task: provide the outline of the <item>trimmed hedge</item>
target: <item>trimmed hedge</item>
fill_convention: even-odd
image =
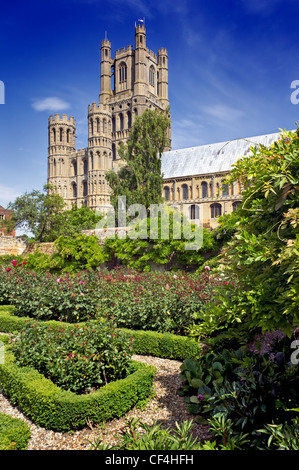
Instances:
[[[198,356],[202,349],[195,339],[167,333],[160,333],[152,331],[139,330],[119,329],[130,333],[134,338],[133,353],[141,355],[150,355],[163,358],[182,360]],[[6,333],[20,332],[28,321],[33,321],[30,317],[17,317],[8,311],[5,311],[5,306],[0,311],[0,331]],[[52,327],[56,326],[60,328],[66,325],[75,325],[52,320],[44,322]]]
[[[56,385],[33,368],[27,367],[19,367],[14,364],[14,357],[8,345],[5,356],[5,364],[0,364],[0,379],[1,389],[9,398],[12,404],[17,405],[25,415],[32,419],[34,423],[47,429],[62,432],[83,428],[87,421],[97,424],[123,415],[133,407],[143,405],[151,394],[156,368],[131,360],[130,373],[126,378],[108,384],[93,392],[83,395],[77,395],[69,391],[63,391]]]
[[[29,440],[31,436],[30,428],[27,423],[18,418],[14,418],[11,416],[0,412],[0,450],[26,450],[28,445]]]

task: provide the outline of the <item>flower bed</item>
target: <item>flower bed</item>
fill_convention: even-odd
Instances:
[[[55,276],[49,273],[39,273],[28,271],[26,265],[20,264],[7,268],[0,267],[0,304],[8,304],[14,306],[16,315],[48,320],[60,320],[73,323],[80,322],[95,318],[113,319],[117,327],[138,330],[148,330],[186,335],[191,325],[199,321],[209,302],[213,300],[214,290],[222,282],[209,275],[208,269],[202,274],[168,273],[141,273],[134,271],[118,269],[108,272],[86,271],[73,275]]]
[[[152,331],[132,330],[123,329],[134,337],[132,353],[142,355],[150,355],[163,358],[184,360],[189,357],[197,357],[201,352],[201,347],[195,339],[186,336],[182,336],[166,333],[161,333]],[[6,333],[15,333],[24,329],[27,323],[33,321],[28,317],[20,317],[14,316],[12,307],[8,306],[0,306],[0,331]],[[43,324],[53,327],[62,328],[68,324],[62,322],[52,321],[43,322]],[[82,322],[81,326],[85,325]],[[77,326],[74,323],[73,327]]]

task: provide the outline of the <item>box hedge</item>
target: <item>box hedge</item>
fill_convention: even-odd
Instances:
[[[14,357],[9,346],[7,346],[4,364],[0,364],[0,382],[2,391],[9,397],[11,403],[18,406],[35,424],[51,430],[62,432],[83,428],[87,421],[95,424],[122,416],[134,406],[140,406],[151,395],[156,368],[136,361],[131,361],[129,375],[124,379],[112,382],[89,394],[77,395],[69,391],[63,391],[57,386],[33,368],[27,367],[18,367],[14,362]]]
[[[26,450],[28,445],[29,440],[31,436],[30,428],[28,424],[24,421],[18,418],[14,418],[11,416],[0,412],[0,451],[5,450]]]

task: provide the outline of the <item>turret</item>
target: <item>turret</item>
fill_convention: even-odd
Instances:
[[[164,108],[165,110],[169,104],[168,95],[168,54],[166,49],[161,47],[158,51],[158,96]]]
[[[61,118],[59,113],[49,117],[48,126],[49,133],[48,138],[49,175],[50,177],[63,176],[65,172],[66,159],[71,153],[75,152],[75,138],[76,128],[75,119],[71,116],[69,117],[64,113]]]
[[[135,28],[135,76],[134,91],[134,95],[146,95],[147,81],[147,77],[146,73],[147,67],[147,62],[146,58],[147,54],[146,41],[146,30],[144,25],[138,24]]]
[[[105,103],[111,96],[111,42],[107,39],[101,41],[101,89],[99,103]]]

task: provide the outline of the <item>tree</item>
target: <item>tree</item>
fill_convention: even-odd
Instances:
[[[102,219],[103,215],[94,210],[90,209],[89,207],[83,206],[79,208],[75,205],[73,205],[72,209],[62,211],[56,214],[52,225],[44,238],[48,241],[52,241],[57,240],[60,236],[67,237],[74,237],[79,234],[84,230],[88,230],[95,229],[98,222]]]
[[[4,221],[3,225],[7,227],[7,230],[11,230],[14,226],[17,229],[23,229],[32,233],[34,240],[42,242],[49,231],[55,222],[57,215],[63,210],[65,203],[62,197],[54,193],[50,185],[45,185],[43,191],[35,190],[29,193],[27,192],[16,198],[15,202],[9,203],[8,208],[13,211],[10,220]]]
[[[14,203],[10,203],[8,207],[13,213],[10,220],[5,220],[3,224],[9,231],[13,228],[26,230],[31,232],[33,240],[39,242],[53,242],[61,236],[66,237],[72,237],[80,234],[82,230],[96,229],[96,225],[103,216],[95,211],[85,206],[79,208],[75,205],[69,210],[64,210],[65,203],[62,197],[55,193],[52,185],[45,185],[43,191],[35,190],[17,197]]]
[[[167,131],[171,120],[167,117],[168,111],[165,112],[147,109],[141,116],[137,117],[132,128],[127,144],[121,143],[118,152],[121,159],[124,163],[117,173],[112,170],[106,173],[106,178],[112,191],[111,199],[111,203],[117,214],[118,202],[118,197],[122,196],[126,197],[126,202],[128,206],[135,204],[142,204],[147,210],[151,204],[157,204],[162,202],[162,194],[163,176],[161,173],[161,156],[168,142]]]

